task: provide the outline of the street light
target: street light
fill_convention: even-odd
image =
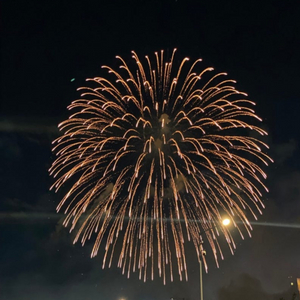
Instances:
[[[203,288],[202,271],[202,261],[200,257],[200,300],[203,300]],[[226,218],[225,217],[222,221],[223,226],[227,226],[231,223],[230,219]],[[200,248],[200,252],[202,255],[202,256],[206,255],[206,251],[203,248],[201,243]],[[203,232],[204,233],[209,230],[211,229],[209,229]]]

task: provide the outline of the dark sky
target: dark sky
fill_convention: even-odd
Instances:
[[[54,158],[51,152],[51,141],[59,134],[55,126],[67,116],[66,106],[77,97],[76,88],[82,85],[86,77],[103,75],[101,65],[116,65],[115,55],[130,59],[130,51],[135,50],[140,56],[164,49],[170,52],[176,46],[180,57],[189,56],[194,60],[200,57],[219,71],[226,71],[230,77],[238,81],[238,88],[248,93],[250,99],[257,103],[257,112],[263,119],[263,127],[269,131],[268,143],[272,149],[268,152],[276,162],[268,168],[268,186],[271,192],[263,197],[266,208],[259,220],[262,225],[255,225],[252,239],[237,240],[238,247],[234,256],[227,255],[218,270],[211,262],[209,273],[204,275],[204,300],[275,300],[286,294],[290,299],[293,292],[290,283],[300,276],[300,159],[299,143],[300,123],[299,69],[300,65],[300,6],[299,1],[131,1],[3,1],[1,6],[1,96],[0,119],[0,184],[1,188],[0,217],[0,298],[13,300],[64,299],[115,300],[123,298],[127,300],[199,299],[199,268],[194,256],[187,259],[191,265],[188,282],[177,282],[163,286],[160,280],[144,283],[134,276],[128,281],[117,268],[101,270],[101,256],[90,260],[91,243],[84,247],[72,244],[72,236],[61,225],[60,216],[55,214],[55,209],[62,195],[48,191],[52,181],[48,174],[48,170]]]

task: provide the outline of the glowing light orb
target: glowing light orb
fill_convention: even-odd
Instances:
[[[224,226],[227,226],[231,223],[230,219],[227,218],[223,220],[222,223]]]

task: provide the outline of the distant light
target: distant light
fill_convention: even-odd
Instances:
[[[69,81],[71,82],[75,81],[75,78],[73,78]]]
[[[295,283],[291,282],[291,286],[295,285],[293,284]]]
[[[230,219],[227,218],[223,220],[222,223],[224,226],[228,226],[230,223],[231,222]]]

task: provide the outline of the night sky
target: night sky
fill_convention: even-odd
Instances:
[[[300,277],[300,153],[299,149],[300,115],[299,71],[300,67],[300,1],[154,1],[1,1],[1,85],[0,130],[0,299],[14,300],[67,299],[134,300],[199,299],[199,269],[195,255],[189,257],[189,281],[169,283],[164,287],[161,280],[142,282],[135,273],[128,280],[117,267],[102,270],[100,256],[90,260],[91,242],[82,248],[80,244],[72,245],[73,236],[62,225],[62,216],[56,214],[56,207],[63,194],[48,191],[53,181],[47,173],[55,156],[51,152],[51,141],[58,136],[57,124],[68,116],[67,106],[79,96],[75,89],[84,84],[86,78],[104,75],[101,65],[117,66],[115,56],[120,55],[127,60],[131,58],[130,51],[134,50],[141,56],[165,49],[169,54],[176,46],[178,59],[187,56],[194,60],[201,57],[205,63],[237,80],[237,88],[247,92],[250,99],[257,103],[256,111],[263,119],[262,127],[270,133],[266,141],[270,146],[268,153],[276,161],[267,169],[269,193],[262,196],[266,209],[259,219],[260,225],[254,225],[253,238],[236,238],[237,248],[234,257],[228,253],[218,269],[210,262],[208,274],[204,274],[204,300],[278,300],[282,296],[289,300],[296,288],[290,284]]]

